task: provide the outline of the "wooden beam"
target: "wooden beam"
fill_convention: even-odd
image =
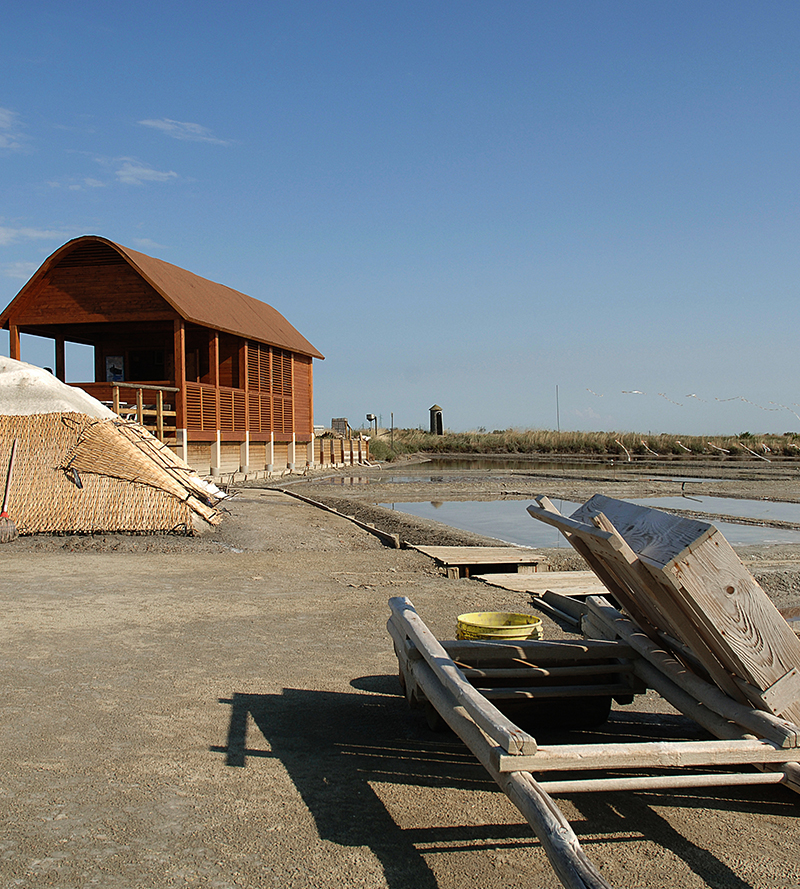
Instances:
[[[525,687],[490,687],[474,686],[487,700],[527,700],[577,698],[603,696],[612,697],[630,695],[632,690],[630,684],[620,683],[598,684],[548,686],[540,685]]]
[[[419,616],[408,599],[404,597],[393,597],[389,602],[391,613],[391,622],[398,631],[406,637],[410,638],[439,681],[446,687],[458,705],[467,709],[471,717],[495,742],[511,754],[534,753],[537,741],[502,714],[466,681],[453,661]]]
[[[705,787],[744,786],[786,783],[785,775],[780,772],[754,772],[734,773],[720,772],[703,775],[695,774],[681,774],[611,778],[585,779],[540,782],[540,788],[550,794],[571,794],[585,792],[608,792]]]
[[[536,772],[609,769],[675,769],[693,767],[727,766],[790,762],[797,755],[795,750],[786,750],[768,741],[755,739],[732,740],[631,742],[540,746],[533,756],[509,756],[498,749],[493,752],[493,762],[501,772],[518,769]]]
[[[489,679],[511,679],[558,678],[631,673],[633,669],[630,664],[590,664],[561,667],[556,666],[542,667],[532,665],[509,668],[471,668],[457,664],[465,677],[470,680]]]

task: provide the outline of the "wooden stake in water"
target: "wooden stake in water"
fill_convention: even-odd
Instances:
[[[8,516],[7,510],[9,495],[18,440],[14,439],[12,446],[7,475],[6,480],[4,497],[2,507],[2,512],[0,512],[0,543],[4,543],[14,539],[18,536],[16,525]]]

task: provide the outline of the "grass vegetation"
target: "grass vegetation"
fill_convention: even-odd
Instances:
[[[746,432],[730,437],[655,435],[625,432],[578,432],[510,429],[493,431],[447,432],[439,437],[418,429],[396,429],[391,433],[384,430],[370,440],[371,459],[378,461],[390,461],[409,454],[442,454],[543,455],[618,456],[626,460],[628,456],[677,458],[682,457],[751,458],[755,455],[769,459],[776,457],[800,458],[800,434],[794,433],[758,435]]]

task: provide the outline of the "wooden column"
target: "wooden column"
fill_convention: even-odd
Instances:
[[[250,433],[247,429],[244,434],[245,440],[240,445],[240,454],[239,467],[241,472],[248,473],[250,466]]]
[[[219,388],[220,384],[219,365],[219,336],[217,331],[210,331],[209,342],[209,370],[211,379],[211,383],[215,389],[216,417],[217,431],[219,431],[220,421],[220,397]]]
[[[17,360],[21,360],[20,351],[20,337],[19,328],[13,323],[9,325],[10,343],[10,358]]]
[[[313,388],[313,360],[309,358],[308,371],[308,392],[307,396],[309,400],[309,419],[310,427],[309,432],[313,443],[314,437]],[[313,462],[313,450],[312,452],[312,464]]]
[[[55,377],[62,382],[65,382],[65,341],[63,337],[55,337]]]
[[[220,383],[219,364],[219,335],[217,331],[212,331],[209,340],[209,367],[212,384],[215,390],[216,438],[211,447],[211,475],[219,475],[221,471],[220,393],[219,388]]]
[[[185,325],[182,318],[176,318],[173,323],[173,351],[174,385],[180,390],[175,394],[176,428],[176,449],[179,455],[184,461],[188,461],[188,441],[186,411],[186,372],[185,349]]]
[[[242,340],[242,344],[240,350],[240,377],[239,379],[240,387],[245,390],[245,428],[247,431],[247,438],[248,458],[247,463],[249,466],[249,434],[251,430],[250,419],[250,401],[249,396],[250,382],[249,377],[248,344],[247,340]]]

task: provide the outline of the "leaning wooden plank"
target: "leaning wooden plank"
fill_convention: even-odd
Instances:
[[[601,598],[593,597],[586,600],[590,613],[597,619],[602,621],[610,630],[630,645],[660,673],[708,710],[762,737],[770,740],[785,748],[800,746],[800,728],[792,722],[736,702],[710,683],[688,670],[669,653],[651,640],[628,618]],[[648,679],[643,676],[649,685],[653,677]]]
[[[555,745],[541,745],[534,756],[515,757],[506,755],[498,749],[493,754],[492,761],[499,772],[513,771],[521,768],[533,772],[594,770],[647,769],[675,769],[691,767],[718,767],[791,762],[797,755],[796,750],[786,750],[773,743],[759,739],[738,739],[732,740],[635,742]]]
[[[536,503],[528,508],[528,513],[534,518],[559,528],[567,540],[584,559],[606,588],[647,633],[653,638],[657,638],[660,616],[647,598],[637,597],[632,589],[625,569],[621,572],[612,550],[619,544],[619,536],[599,529],[592,525],[562,516],[547,497],[541,495],[534,498]]]
[[[436,638],[426,626],[406,597],[393,597],[389,602],[393,622],[414,644],[442,684],[446,686],[457,702],[467,710],[478,725],[499,744],[510,753],[534,753],[537,747],[535,739],[519,728],[492,705],[466,681],[456,665]]]
[[[704,623],[707,633],[735,664],[737,675],[765,693],[800,665],[800,641],[758,584],[747,571],[723,536],[718,534],[711,545],[696,548],[683,562],[666,566],[662,571],[677,589],[694,603]],[[795,695],[778,699],[771,705],[769,693],[752,702],[800,725],[800,702],[795,688]]]
[[[692,519],[672,515],[667,512],[596,494],[569,517],[578,523],[589,524],[594,515],[603,513],[637,554],[658,564],[665,565],[674,559],[682,556],[690,546],[696,546],[704,540],[719,532],[712,524]]]
[[[491,760],[491,751],[494,746],[464,707],[460,706],[452,694],[440,681],[427,662],[421,660],[411,663],[411,667],[426,696],[442,717],[473,753],[527,821],[540,841],[558,878],[567,889],[612,889],[586,855],[569,823],[554,801],[544,791],[527,771],[500,773],[494,767]]]
[[[702,623],[680,595],[674,595],[674,590],[664,584],[662,576],[653,573],[628,544],[615,527],[602,512],[592,516],[592,524],[618,537],[617,544],[608,556],[617,561],[621,571],[625,571],[629,585],[637,594],[637,604],[642,605],[645,600],[655,608],[655,620],[659,629],[685,642],[703,667],[722,690],[735,699],[743,703],[746,699],[739,689],[729,671],[733,667],[727,657],[720,661],[719,647],[714,645],[705,632]]]
[[[782,695],[777,699],[781,709],[777,710],[763,694],[800,666],[800,642],[725,539],[712,525],[669,515],[660,511],[597,495],[570,517],[577,522],[586,523],[601,511],[631,546],[654,576],[669,590],[722,664],[761,692],[752,703],[800,724],[800,700],[795,696]]]

